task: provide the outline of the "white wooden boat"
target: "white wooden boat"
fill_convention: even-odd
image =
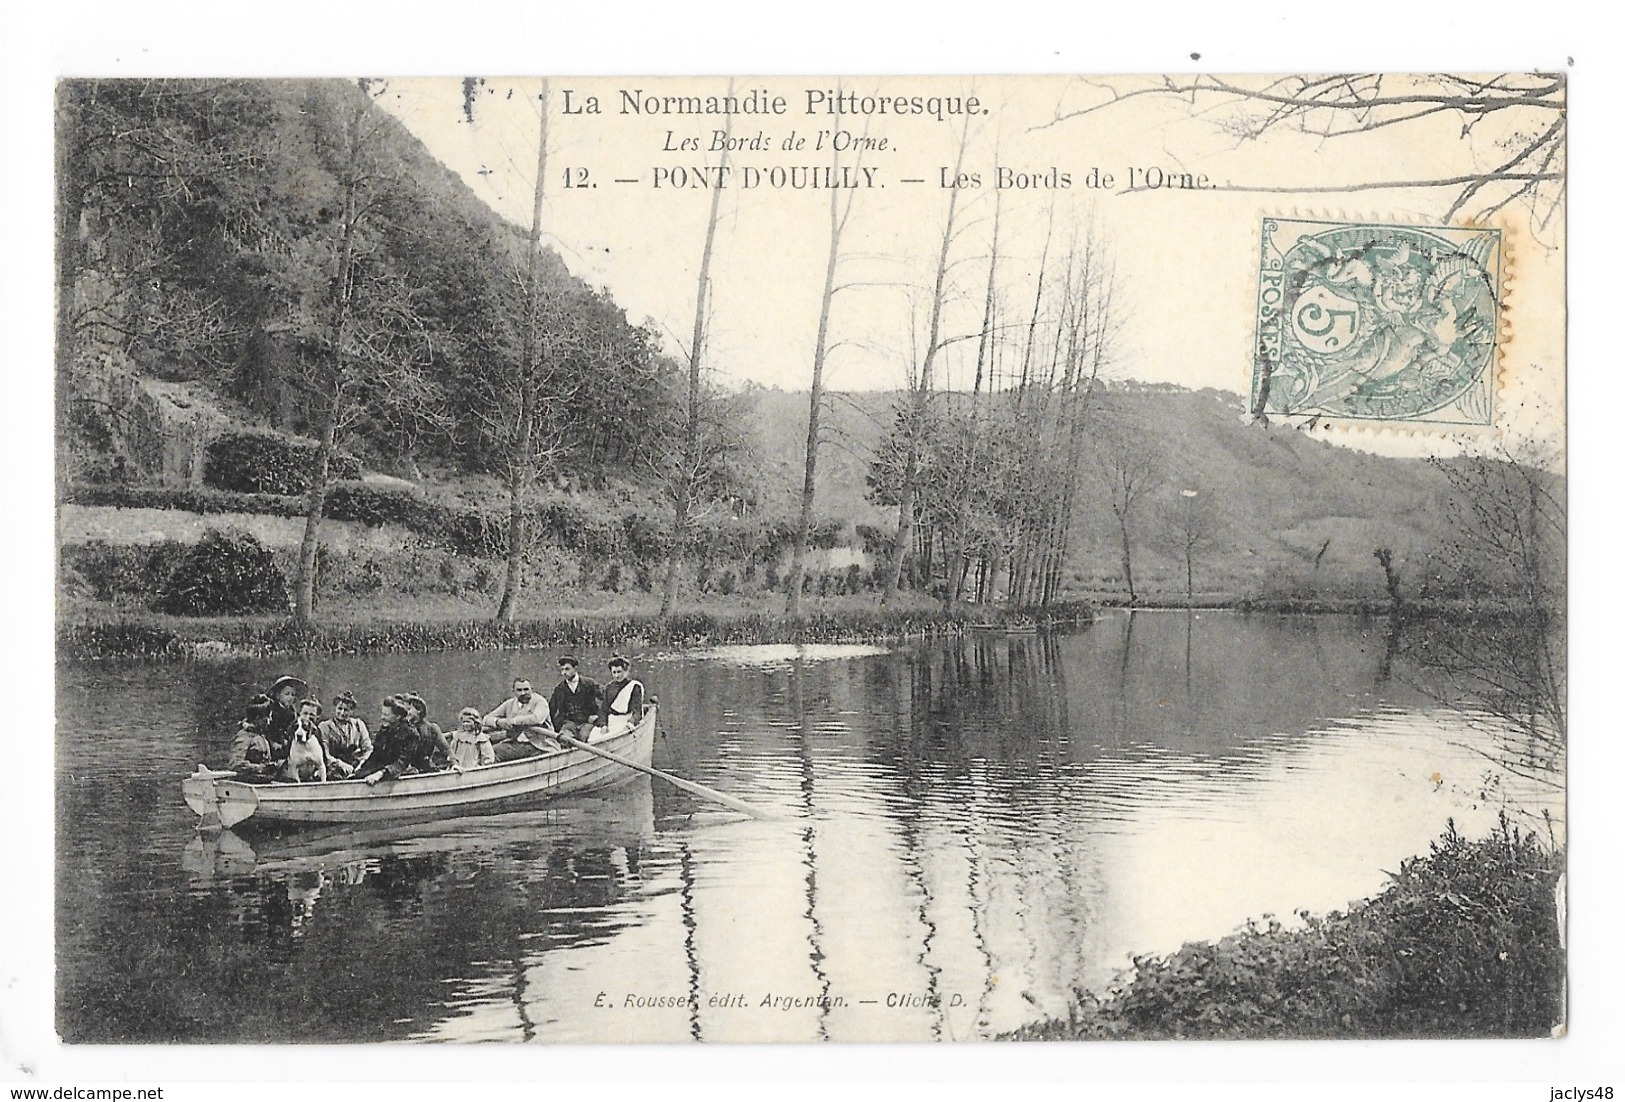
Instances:
[[[308,783],[239,781],[230,773],[202,768],[182,781],[185,802],[203,819],[202,826],[232,827],[252,817],[258,823],[363,823],[402,819],[431,819],[468,810],[551,798],[612,787],[640,774],[635,770],[585,750],[568,748],[511,761],[456,771],[413,774],[371,785],[359,780]],[[648,768],[656,729],[656,707],[649,706],[641,722],[625,733],[593,743],[594,747]]]
[[[200,830],[193,834],[182,851],[180,864],[196,884],[255,874],[290,874],[313,871],[334,874],[358,862],[390,856],[413,857],[477,853],[521,843],[565,846],[576,850],[624,848],[654,837],[656,831],[651,780],[636,774],[626,783],[573,796],[523,801],[538,805],[514,809],[458,809],[443,816],[356,823],[256,825],[260,820],[251,818],[244,838],[228,828]]]

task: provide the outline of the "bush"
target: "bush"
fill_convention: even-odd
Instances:
[[[225,533],[211,528],[196,545],[190,547],[162,585],[154,606],[160,612],[186,616],[225,615],[288,610],[286,585],[271,553],[248,533]]]
[[[63,503],[83,506],[162,509],[193,512],[201,515],[239,512],[259,515],[302,516],[305,510],[305,498],[290,495],[248,494],[217,490],[135,486],[102,483],[77,485],[68,488],[62,495]]]
[[[1136,958],[1134,970],[1101,1001],[1087,995],[1071,1020],[1024,1028],[1016,1039],[1164,1038],[1545,1037],[1564,1017],[1565,960],[1554,897],[1564,858],[1509,825],[1504,815],[1498,833],[1470,842],[1451,826],[1427,856],[1406,860],[1384,893],[1345,912],[1316,917],[1300,911],[1305,927],[1292,930],[1273,920],[1212,943],[1189,944],[1168,957]]]
[[[621,518],[621,529],[629,556],[637,561],[656,562],[664,559],[670,544],[670,523],[662,516],[652,511],[644,511],[633,508],[626,511]]]
[[[267,432],[241,432],[223,435],[210,442],[205,451],[203,476],[205,485],[212,488],[243,493],[304,494],[310,487],[309,472],[319,445],[315,441],[298,440]],[[336,452],[331,461],[329,475],[333,479],[359,479],[360,463],[352,456]]]
[[[91,541],[84,544],[64,547],[60,553],[59,569],[63,580],[76,577],[95,600],[111,602],[123,599],[134,599],[144,606],[183,559],[187,546],[173,540],[149,545],[131,545]]]

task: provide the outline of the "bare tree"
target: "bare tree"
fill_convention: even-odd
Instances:
[[[1107,493],[1107,500],[1115,521],[1120,543],[1121,561],[1131,606],[1139,602],[1133,574],[1134,531],[1142,505],[1162,482],[1161,457],[1148,443],[1125,431],[1115,430],[1099,434],[1094,443],[1094,459]]]
[[[1152,78],[1130,86],[1086,80],[1086,103],[1060,107],[1046,127],[1145,98],[1178,99],[1191,105],[1192,114],[1206,117],[1241,141],[1253,141],[1272,131],[1294,129],[1318,140],[1335,140],[1392,128],[1418,128],[1446,120],[1458,125],[1457,135],[1464,142],[1482,133],[1495,152],[1464,171],[1405,178],[1380,176],[1318,187],[1243,182],[1218,186],[1218,190],[1295,194],[1400,189],[1439,192],[1448,198],[1440,217],[1446,223],[1463,212],[1481,221],[1515,203],[1528,204],[1534,229],[1545,229],[1566,194],[1566,79],[1558,73],[1488,75],[1349,73],[1317,76],[1284,76],[1256,84],[1207,75]]]
[[[912,372],[903,418],[905,433],[904,450],[898,494],[898,522],[890,556],[884,567],[882,605],[890,603],[896,597],[904,561],[913,546],[920,473],[921,441],[928,403],[935,387],[934,374],[937,357],[946,343],[943,338],[943,315],[946,303],[950,252],[960,230],[959,215],[960,187],[949,188],[949,201],[938,250],[927,322],[926,340],[917,370]],[[970,117],[966,115],[957,143],[953,173],[955,180],[959,177],[968,145]]]
[[[1210,492],[1188,485],[1166,499],[1162,512],[1163,527],[1172,545],[1183,561],[1185,572],[1187,609],[1194,606],[1194,566],[1199,553],[1213,542],[1214,535],[1213,512]]]
[[[1453,536],[1435,551],[1431,573],[1453,583],[1468,607],[1456,630],[1430,647],[1429,664],[1442,668],[1485,696],[1491,705],[1544,739],[1560,745],[1566,734],[1566,665],[1562,656],[1566,590],[1567,532],[1564,480],[1551,469],[1550,456],[1536,445],[1499,443],[1485,455],[1433,461],[1449,483],[1446,511]]]
[[[1386,547],[1380,547],[1373,550],[1373,556],[1379,564],[1382,570],[1392,612],[1396,614],[1402,613],[1404,609],[1404,601],[1401,589],[1401,573],[1396,564],[1393,549]]]
[[[674,518],[659,616],[669,617],[675,602],[681,566],[689,539],[699,478],[708,465],[702,438],[702,374],[706,336],[711,263],[720,207],[721,186],[712,189],[697,282],[695,313],[688,358],[686,417],[682,433],[682,447],[671,481],[674,504]],[[731,136],[732,116],[727,115],[724,124],[723,150],[718,161],[719,169],[726,167],[728,140]]]
[[[414,313],[409,288],[369,262],[369,231],[387,209],[399,170],[380,154],[381,139],[390,120],[374,104],[374,82],[360,81],[362,95],[342,104],[337,170],[340,209],[330,235],[303,242],[302,260],[309,265],[304,302],[287,326],[307,349],[301,356],[302,380],[314,400],[318,444],[310,467],[304,527],[295,579],[295,623],[309,624],[314,612],[317,552],[333,460],[341,427],[355,415],[352,401],[358,388],[370,382],[407,390],[423,384],[413,346],[424,344],[422,325]]]
[[[526,497],[538,466],[538,412],[544,400],[543,367],[540,362],[538,332],[542,302],[542,226],[549,139],[550,83],[544,81],[538,96],[539,134],[531,226],[528,239],[523,293],[524,309],[521,358],[513,377],[517,400],[507,465],[509,504],[505,576],[495,619],[500,622],[513,621],[523,574]],[[558,442],[544,438],[544,445]]]
[[[824,397],[824,367],[829,348],[829,325],[832,302],[837,291],[836,278],[840,255],[841,240],[857,191],[848,192],[844,205],[840,200],[840,190],[831,188],[829,202],[829,241],[812,364],[810,396],[803,483],[797,531],[789,573],[786,612],[788,616],[798,616],[814,512],[820,419]],[[832,174],[839,175],[840,152],[832,143]]]

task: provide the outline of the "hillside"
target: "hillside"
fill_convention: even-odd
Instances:
[[[197,484],[199,474],[153,441],[180,419],[151,380],[198,388],[206,402],[292,435],[317,436],[335,400],[341,446],[379,470],[413,476],[426,465],[468,474],[488,469],[505,447],[522,367],[525,233],[503,221],[374,101],[388,89],[370,82],[225,80],[64,81],[58,93],[58,342],[60,477],[65,481],[96,481],[115,467],[142,480]],[[652,334],[630,323],[612,297],[572,276],[555,253],[543,251],[536,280],[537,340],[551,350],[541,367],[570,389],[570,438],[581,462],[596,468],[624,462],[640,444],[626,414],[660,424],[676,373]],[[612,373],[627,385],[620,394],[579,383]]]
[[[534,281],[522,263],[526,235],[497,216],[373,100],[381,89],[364,81],[65,81],[59,95],[59,477],[64,499],[84,509],[63,536],[104,531],[110,544],[185,542],[173,533],[202,530],[145,516],[133,539],[117,510],[206,508],[228,516],[303,516],[302,483],[256,484],[255,434],[274,429],[291,466],[329,423],[347,473],[346,522],[397,526],[396,545],[425,540],[462,560],[433,567],[448,578],[489,578],[505,504],[501,473],[516,441],[541,438],[553,450],[532,508],[550,517],[534,569],[587,591],[648,586],[662,565],[670,526],[673,458],[682,448],[686,382],[651,330],[632,325],[608,291],[588,286],[548,252]],[[987,422],[942,417],[931,484],[937,513],[921,522],[926,548],[949,503],[976,501],[953,521],[956,545],[984,561],[1019,557],[1007,530],[1024,524],[1027,579],[1041,563],[1049,592],[1113,596],[1126,587],[1120,529],[1106,489],[1110,455],[1138,454],[1151,475],[1126,521],[1138,591],[1157,600],[1184,591],[1187,557],[1195,590],[1225,600],[1287,595],[1373,599],[1387,594],[1379,548],[1412,592],[1421,586],[1428,554],[1449,542],[1446,477],[1427,463],[1365,455],[1287,427],[1248,424],[1235,394],[1120,382],[1101,386],[1084,423],[1088,445],[1076,471],[1039,422],[1013,419],[993,450],[965,445]],[[792,539],[803,477],[807,394],[757,387],[704,394],[706,531],[695,548],[693,590],[773,594]],[[829,394],[820,455],[818,593],[857,596],[877,584],[876,555],[896,526],[896,509],[869,500],[869,467],[893,433],[895,393]],[[354,548],[356,586],[417,566],[361,541]],[[1070,480],[1077,495],[1065,561],[1054,570],[1055,498]],[[265,539],[283,550],[297,524],[262,522]],[[1188,557],[1175,529],[1179,516],[1197,533]],[[968,410],[966,395],[938,395],[939,410]],[[926,552],[924,576],[945,577],[945,561]],[[989,456],[1045,459],[1027,466],[985,463]]]
[[[1313,590],[1347,596],[1378,597],[1384,592],[1383,574],[1372,553],[1378,547],[1392,548],[1403,577],[1420,571],[1427,552],[1448,537],[1446,515],[1439,505],[1448,488],[1439,470],[1420,460],[1387,458],[1333,444],[1288,426],[1245,424],[1241,396],[1214,390],[1190,391],[1171,386],[1121,383],[1106,386],[1097,414],[1101,424],[1142,441],[1153,451],[1163,490],[1195,489],[1204,503],[1213,529],[1198,557],[1196,588],[1203,592],[1255,596]],[[894,528],[896,512],[877,508],[865,497],[868,463],[887,427],[895,394],[885,392],[831,394],[824,417],[828,444],[821,452],[818,513]],[[799,494],[807,413],[807,394],[766,389],[756,391],[762,478],[772,484],[763,499],[793,501]],[[1114,590],[1120,583],[1118,533],[1097,471],[1085,467],[1081,483],[1082,505],[1073,531],[1071,582],[1087,590]],[[1148,508],[1138,524],[1135,550],[1154,589],[1183,592],[1183,563]]]

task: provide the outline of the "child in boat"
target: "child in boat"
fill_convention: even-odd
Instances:
[[[467,707],[460,712],[460,725],[450,736],[452,750],[450,756],[451,768],[459,772],[465,769],[494,763],[495,755],[489,736],[481,727],[481,714],[477,708]]]

